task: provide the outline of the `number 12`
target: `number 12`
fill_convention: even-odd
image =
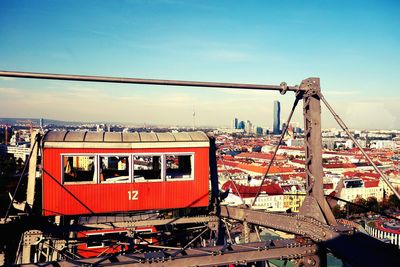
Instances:
[[[133,191],[128,191],[128,200],[138,200],[138,191],[136,190],[131,190]]]

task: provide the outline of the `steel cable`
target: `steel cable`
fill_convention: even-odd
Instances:
[[[251,205],[251,207],[253,207],[261,191],[261,189],[268,175],[270,169],[274,161],[281,143],[289,127],[289,124],[296,108],[299,101],[302,97],[303,96],[303,92],[302,91],[298,91],[290,113],[285,125],[284,129],[283,129],[277,145],[274,152],[272,159],[270,161],[265,174],[264,175],[260,185],[257,192]]]
[[[386,176],[375,164],[358,142],[350,132],[347,126],[339,116],[333,109],[322,94],[323,93],[319,93],[319,96],[322,101],[328,109],[341,128],[346,132],[349,137],[360,150],[361,152],[367,160],[381,177],[393,192],[400,201],[400,195],[399,193],[390,182]]]
[[[4,220],[5,222],[8,217],[10,211],[16,196],[18,190],[21,183],[23,177],[26,171],[27,166],[28,166],[34,149],[38,142],[38,139],[41,137],[38,135],[36,135],[35,141],[33,145],[28,158],[25,163],[23,170],[19,179],[15,190],[14,191],[12,198],[5,215]]]

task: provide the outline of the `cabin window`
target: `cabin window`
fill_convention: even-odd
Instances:
[[[104,234],[103,245],[106,246],[110,246],[115,245],[119,242],[117,241],[124,241],[125,237],[126,239],[127,232],[114,232],[112,233],[106,233]]]
[[[166,155],[166,178],[169,179],[182,179],[193,178],[192,167],[192,155]]]
[[[95,156],[63,156],[63,169],[64,173],[63,177],[65,182],[92,182],[96,180],[95,169]]]
[[[139,244],[146,245],[151,244],[153,243],[153,239],[152,237],[148,238],[143,238],[148,234],[149,234],[153,233],[152,229],[138,229],[134,231],[138,234],[136,236],[140,237],[141,238],[136,238],[132,241],[134,241],[134,244]],[[142,238],[141,236],[142,234]]]
[[[129,156],[99,156],[100,164],[100,182],[129,182],[130,178],[129,171]]]
[[[119,240],[124,240],[127,234],[127,232],[109,232],[111,233],[107,233],[91,234],[87,235],[87,248],[94,248],[109,247],[113,245],[116,245]]]
[[[134,180],[135,182],[146,181],[154,181],[161,180],[162,178],[161,173],[162,167],[161,160],[161,156],[159,155],[134,155],[133,158]]]
[[[87,248],[99,248],[104,247],[104,245],[102,241],[103,236],[101,235],[103,234],[90,234],[92,235],[88,235],[87,244]]]

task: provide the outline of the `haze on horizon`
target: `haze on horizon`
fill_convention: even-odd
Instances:
[[[273,84],[277,85],[284,81],[291,85],[299,84],[306,77],[321,77],[322,91],[338,113],[351,128],[372,129],[400,129],[400,76],[400,21],[398,17],[400,4],[395,1],[322,1],[318,2],[266,1],[238,2],[224,1],[190,1],[168,0],[146,1],[135,0],[115,2],[107,1],[61,2],[51,1],[29,2],[0,1],[0,69],[5,70],[147,78]],[[0,117],[39,117],[70,121],[106,121],[168,125],[192,125],[192,113],[196,112],[196,126],[230,126],[232,119],[250,120],[257,126],[272,127],[273,100],[280,100],[282,107],[282,121],[286,120],[294,98],[291,92],[282,97],[276,92],[269,92],[227,89],[186,88],[154,86],[109,84],[0,78]],[[329,113],[323,108],[323,127],[337,127]],[[293,121],[303,124],[302,105],[299,105]]]

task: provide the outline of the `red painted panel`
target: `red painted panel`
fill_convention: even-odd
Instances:
[[[43,153],[43,213],[45,216],[54,215],[74,215],[81,214],[123,212],[142,210],[165,209],[193,207],[202,207],[208,205],[209,180],[208,161],[208,148],[176,148],[154,149],[102,149],[44,148]],[[137,182],[136,183],[90,184],[62,184],[62,171],[61,154],[70,153],[99,153],[171,153],[174,152],[182,152],[195,153],[194,166],[194,180],[184,181]],[[137,200],[128,200],[129,191],[138,191]]]
[[[77,233],[77,237],[82,241],[76,248],[77,249],[76,254],[84,258],[88,258],[97,257],[101,255],[106,255],[118,253],[124,251],[128,251],[133,252],[133,250],[137,244],[145,245],[150,244],[156,245],[158,242],[156,238],[151,237],[143,240],[137,239],[132,240],[135,245],[133,248],[126,244],[118,245],[115,239],[113,242],[113,237],[117,239],[119,234],[122,239],[130,230],[123,228],[116,228],[118,229],[104,230],[105,229],[96,230],[82,231]],[[156,228],[154,227],[139,227],[133,232],[147,232],[154,233],[156,232]],[[97,236],[96,244],[90,241],[90,236]],[[113,236],[107,234],[117,234]]]

